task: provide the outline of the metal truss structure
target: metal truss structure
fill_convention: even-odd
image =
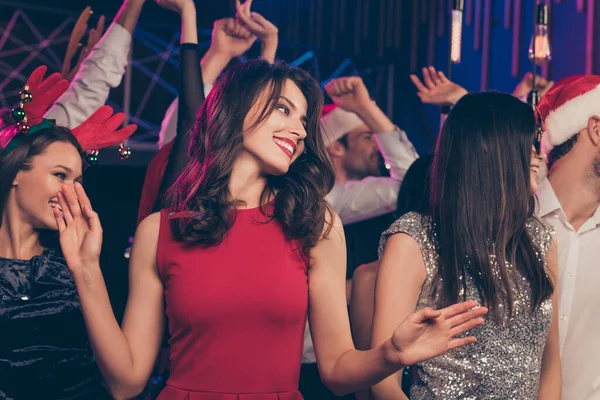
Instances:
[[[134,33],[130,62],[122,85],[111,93],[108,104],[128,115],[128,122],[139,124],[138,132],[128,141],[133,150],[154,150],[164,112],[177,95],[177,79],[179,43],[179,26],[151,26],[140,23]],[[50,71],[61,71],[63,58],[76,19],[75,15],[67,15],[62,11],[24,6],[14,10],[6,25],[0,26],[0,107],[10,107],[16,103],[19,91],[31,71],[40,64],[46,64]],[[391,117],[393,109],[393,66],[378,66],[358,71],[352,57],[304,48],[296,44],[281,42],[279,52],[290,64],[308,69],[323,86],[330,80],[343,75],[361,75],[369,87],[374,98]],[[200,48],[207,48],[210,44],[211,30],[200,30]],[[320,61],[323,57],[333,61],[334,68],[327,72]],[[41,13],[45,13],[44,21],[54,21],[51,23],[36,23]],[[53,12],[57,13],[51,19],[47,15]]]

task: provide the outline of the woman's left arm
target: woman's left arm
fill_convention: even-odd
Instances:
[[[549,274],[554,286],[554,291],[552,296],[553,312],[552,322],[543,355],[539,391],[538,396],[539,400],[559,400],[561,397],[561,364],[559,350],[558,317],[558,255],[556,238],[553,240],[546,256],[546,261]]]
[[[331,225],[329,232],[321,238],[315,247],[310,251],[311,265],[309,271],[309,319],[317,363],[323,381],[331,391],[338,395],[355,392],[370,387],[392,374],[407,366],[445,353],[448,349],[472,343],[475,339],[471,337],[457,339],[456,336],[473,328],[481,323],[480,317],[488,311],[483,307],[474,309],[476,303],[472,301],[461,303],[437,311],[427,308],[409,315],[395,330],[392,336],[380,345],[367,351],[356,351],[352,340],[346,301],[346,254],[344,233],[341,221],[336,213],[332,212],[326,219],[326,226]]]
[[[331,223],[331,229],[327,236],[322,238],[310,252],[311,266],[309,270],[309,319],[318,367],[324,383],[337,395],[341,395],[369,387],[399,369],[399,367],[384,362],[382,347],[367,351],[356,351],[352,340],[346,301],[346,258],[345,239],[341,221],[337,214],[328,215],[326,225]]]

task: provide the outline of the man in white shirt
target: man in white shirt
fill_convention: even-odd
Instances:
[[[600,400],[600,143],[600,75],[584,75],[567,78],[558,82],[543,97],[538,107],[544,119],[546,130],[544,137],[544,149],[548,155],[549,175],[538,188],[539,209],[537,215],[556,229],[559,255],[559,332],[562,367],[562,399],[567,400]]]
[[[326,106],[321,120],[323,136],[335,170],[336,178],[335,186],[326,198],[330,202],[344,224],[366,220],[395,210],[398,192],[401,181],[411,164],[418,158],[418,154],[404,132],[394,125],[385,114],[371,99],[362,79],[358,77],[346,77],[333,80],[326,85],[325,90],[336,106]],[[379,168],[380,153],[390,168],[390,177],[382,177]]]
[[[345,77],[333,80],[326,85],[325,90],[336,105],[325,106],[321,120],[322,134],[336,174],[336,183],[326,198],[340,217],[344,225],[367,220],[395,211],[400,184],[410,165],[418,158],[418,154],[404,132],[394,125],[381,109],[372,101],[361,77]],[[304,345],[300,389],[305,398],[326,399],[336,397],[320,382],[309,328],[307,324]],[[390,177],[382,177],[379,162],[381,155],[390,169]],[[349,295],[352,271],[348,271],[347,292]],[[379,235],[385,228],[374,234]]]

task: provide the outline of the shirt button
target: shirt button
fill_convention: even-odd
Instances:
[[[570,273],[568,273],[568,278],[571,279],[572,278],[572,274]]]
[[[21,300],[25,301],[29,300],[29,297],[27,296],[23,296],[22,295]]]
[[[561,321],[562,321],[566,320],[566,316],[565,315],[561,315],[560,317]]]

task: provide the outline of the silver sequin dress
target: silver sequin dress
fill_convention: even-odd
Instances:
[[[410,395],[411,400],[428,399],[502,399],[537,400],[542,357],[552,318],[552,303],[550,299],[546,300],[535,311],[531,311],[531,293],[527,280],[517,271],[519,281],[518,290],[515,284],[513,288],[515,305],[513,318],[506,316],[502,324],[498,324],[488,317],[485,324],[469,332],[477,338],[476,343],[450,351],[446,354],[414,366],[416,370],[418,378],[411,388]],[[427,276],[418,299],[417,310],[426,307],[438,308],[436,300],[431,297],[433,283],[436,278],[438,255],[430,217],[414,213],[410,213],[403,216],[391,225],[382,235],[379,250],[380,258],[387,238],[396,233],[405,233],[411,236],[420,246],[427,272]],[[527,231],[531,238],[540,258],[544,258],[555,232],[534,217],[527,222]],[[473,283],[467,278],[467,299],[481,300]]]

